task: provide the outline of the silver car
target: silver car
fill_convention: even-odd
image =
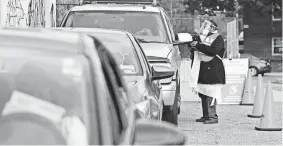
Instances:
[[[241,54],[241,58],[245,58],[249,59],[249,68],[251,72],[252,76],[255,76],[259,74],[264,75],[266,73],[270,73],[272,69],[271,64],[269,60],[267,61],[256,57],[250,54]]]
[[[150,120],[136,119],[133,105],[130,101],[123,79],[113,56],[103,47],[97,47],[98,40],[85,35],[74,33],[52,32],[49,30],[42,30],[28,29],[18,30],[0,30],[0,110],[1,114],[0,119],[0,145],[109,145],[187,145],[187,136],[185,135],[173,125],[166,122],[159,122]]]
[[[96,38],[101,41],[105,48],[111,52],[120,68],[127,84],[128,84],[129,92],[134,96],[131,96],[131,100],[135,103],[137,110],[139,118],[143,118],[161,120],[162,116],[163,103],[163,97],[159,81],[161,79],[165,79],[173,76],[174,72],[168,67],[161,66],[162,68],[156,65],[151,67],[150,66],[142,49],[140,45],[136,39],[129,33],[125,31],[108,29],[86,28],[55,28],[55,30],[60,30],[76,32],[86,34]]]
[[[181,57],[178,45],[181,44],[174,33],[173,28],[169,19],[163,8],[151,4],[153,3],[145,3],[139,4],[133,2],[126,4],[119,1],[111,1],[114,3],[99,1],[94,4],[87,4],[74,7],[66,14],[61,23],[61,27],[72,27],[95,28],[105,28],[126,30],[132,33],[139,41],[148,59],[151,64],[156,64],[172,68],[175,72],[173,77],[171,78],[161,80],[163,96],[164,109],[163,116],[163,120],[178,124],[178,115],[180,112],[180,69]]]

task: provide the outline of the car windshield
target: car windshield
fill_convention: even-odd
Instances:
[[[1,117],[14,113],[28,113],[38,115],[46,118],[54,122],[60,122],[63,114],[80,118],[83,122],[87,121],[87,114],[83,108],[87,108],[85,102],[88,94],[86,94],[86,82],[88,82],[87,76],[84,71],[88,69],[83,63],[88,63],[80,57],[57,57],[53,55],[51,57],[46,54],[44,55],[31,55],[20,51],[19,49],[12,51],[14,49],[10,48],[6,49],[0,48],[0,109],[2,114]]]
[[[99,33],[96,33],[95,35],[105,46],[108,50],[112,53],[121,69],[124,76],[138,76],[142,75],[142,70],[140,62],[136,51],[131,41],[127,36],[123,35],[115,35]]]
[[[159,13],[141,12],[131,12],[111,11],[89,11],[85,12],[71,12],[68,17],[64,27],[73,27],[96,28],[103,28],[120,29],[129,31],[133,34],[139,39],[144,41],[160,43],[168,43],[168,39],[164,25]]]

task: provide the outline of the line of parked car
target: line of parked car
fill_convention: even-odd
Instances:
[[[181,99],[180,92],[180,69],[181,57],[178,45],[184,43],[178,41],[178,35],[174,33],[173,28],[168,16],[162,7],[154,5],[153,6],[154,0],[146,0],[138,2],[131,0],[121,2],[121,1],[90,0],[86,0],[84,5],[74,7],[69,10],[64,17],[60,25],[63,28],[97,28],[123,30],[128,32],[133,35],[142,49],[149,63],[148,70],[150,70],[150,65],[159,66],[164,66],[170,68],[174,71],[174,76],[160,80],[160,87],[152,87],[155,88],[161,88],[162,100],[156,99],[162,102],[163,111],[162,115],[162,119],[177,125],[178,123],[178,116],[180,112]],[[149,86],[155,86],[154,84]],[[157,92],[157,97],[159,96]]]
[[[36,28],[32,29],[6,28],[0,30],[0,107],[1,111],[0,126],[0,145],[16,144],[55,145],[70,144],[99,145],[131,145],[135,144],[158,145],[185,145],[188,139],[181,131],[177,130],[178,118],[180,111],[180,63],[181,59],[178,45],[192,42],[192,35],[184,33],[175,34],[165,11],[160,7],[153,5],[154,1],[146,0],[141,5],[134,2],[128,4],[115,2],[95,1],[95,4],[86,4],[72,8],[65,16],[60,27],[45,29]]]

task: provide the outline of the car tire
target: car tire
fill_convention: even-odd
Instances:
[[[178,98],[176,93],[175,96],[173,107],[172,110],[168,111],[164,111],[162,117],[162,121],[164,121],[169,122],[173,124],[178,125]]]
[[[264,73],[261,73],[262,76],[264,76]]]
[[[251,73],[252,76],[257,76],[258,74],[258,69],[255,67],[250,67],[249,69]]]

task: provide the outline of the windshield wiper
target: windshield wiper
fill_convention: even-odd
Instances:
[[[143,39],[137,38],[138,41],[142,43],[164,43],[166,42],[154,41],[150,41]]]

